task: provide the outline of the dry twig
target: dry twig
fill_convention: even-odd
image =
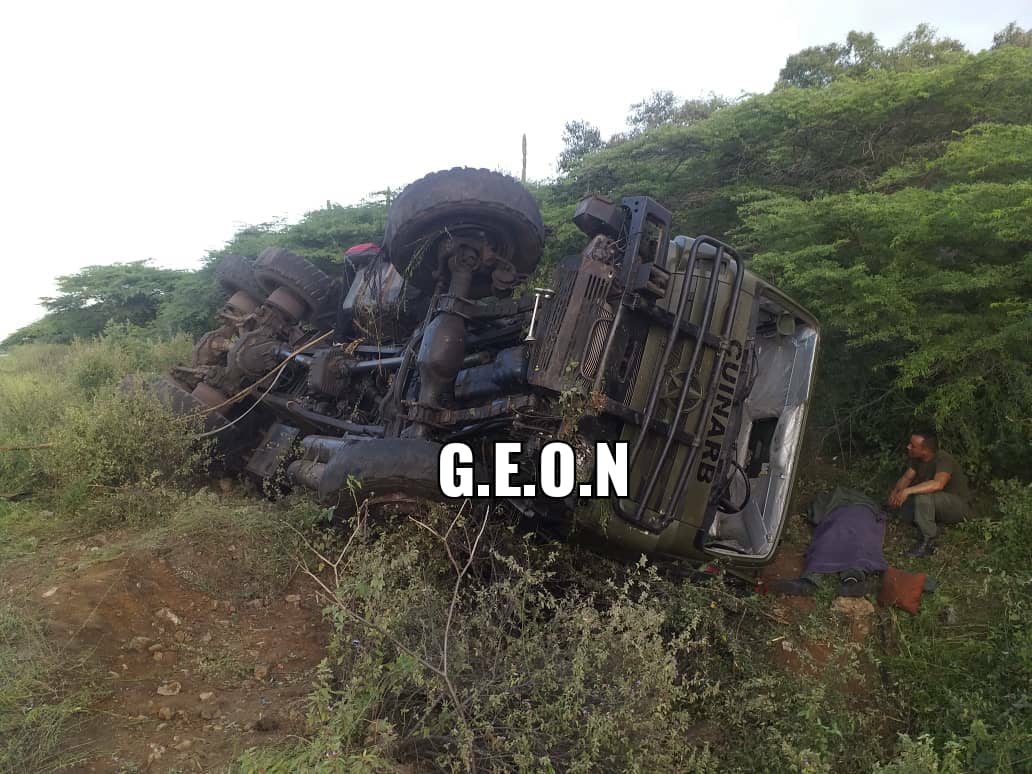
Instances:
[[[51,442],[36,444],[24,445],[0,446],[0,452],[32,450],[50,448],[55,444]]]
[[[364,529],[367,512],[365,503],[359,508],[359,517],[355,527],[335,561],[326,556],[311,543],[306,536],[292,525],[287,524],[323,565],[332,570],[334,579],[334,589],[330,587],[320,576],[311,569],[303,557],[298,561],[302,569],[338,607],[347,616],[354,622],[378,634],[400,651],[440,678],[450,699],[467,738],[465,755],[467,768],[472,772],[476,772],[476,762],[473,753],[473,734],[465,715],[464,705],[451,678],[448,661],[451,632],[463,582],[473,564],[481,540],[486,530],[490,512],[486,510],[475,537],[471,543],[467,540],[469,554],[465,564],[461,565],[455,556],[448,541],[466,506],[467,500],[458,511],[443,535],[431,526],[410,516],[411,520],[437,538],[443,545],[449,561],[456,573],[456,577],[445,623],[440,667],[393,636],[382,627],[351,609],[338,593],[342,570],[356,536]]]

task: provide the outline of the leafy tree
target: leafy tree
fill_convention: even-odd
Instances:
[[[89,338],[100,334],[109,321],[127,322],[137,326],[146,326],[154,321],[163,302],[183,279],[186,272],[153,267],[145,260],[135,262],[90,266],[75,274],[58,277],[56,281],[59,295],[40,299],[49,312],[41,321],[15,332],[3,344],[8,345],[43,339],[49,341],[68,341],[77,337]]]
[[[1016,22],[1011,22],[1002,30],[994,35],[993,40],[993,49],[1008,45],[1026,48],[1032,47],[1032,29],[1025,29],[1016,24]]]
[[[604,146],[598,128],[584,121],[571,121],[566,123],[563,135],[564,147],[559,157],[557,166],[560,172],[567,172],[591,152]]]
[[[162,299],[182,276],[183,272],[150,266],[148,261],[140,261],[87,267],[76,274],[58,277],[56,283],[61,295],[51,298],[43,298],[42,302],[51,313],[87,312],[110,319],[124,319],[133,324],[140,325],[153,319]]]
[[[180,332],[198,336],[212,329],[215,321],[215,311],[224,302],[225,295],[214,280],[214,264],[210,264],[199,270],[185,274],[168,295],[164,298],[158,313],[151,326],[153,332],[162,337],[169,338]]]
[[[268,247],[276,246],[284,231],[288,228],[288,224],[281,218],[271,221],[243,226],[222,249],[209,252],[206,258],[206,262],[211,263],[228,254],[234,254],[255,257]]]
[[[905,36],[897,46],[887,49],[880,46],[873,34],[850,31],[844,44],[835,43],[807,48],[789,57],[779,76],[779,85],[804,88],[823,87],[842,77],[859,78],[875,70],[905,71],[923,67],[933,67],[953,60],[966,52],[962,44],[954,39],[937,37],[935,29],[926,24],[922,24]]]
[[[822,361],[824,397],[853,422],[855,435],[893,447],[900,427],[913,422],[914,416],[931,418],[952,442],[966,451],[968,459],[1010,474],[1019,474],[1021,452],[1032,440],[1026,418],[1032,403],[1032,375],[1026,365],[1032,361],[1032,235],[1026,203],[1032,196],[1032,180],[1010,185],[983,182],[948,185],[940,190],[905,188],[890,193],[842,194],[808,201],[776,195],[743,206],[744,223],[738,234],[756,247],[755,267],[812,308],[825,323],[831,340]]]
[[[824,342],[814,418],[817,439],[837,443],[837,427],[863,451],[896,449],[901,429],[917,420],[939,423],[946,440],[982,473],[1022,473],[1030,440],[1032,401],[1029,344],[1029,191],[1032,130],[1032,50],[1008,45],[975,55],[921,27],[890,50],[878,47],[872,36],[855,33],[831,52],[824,89],[786,85],[722,109],[690,125],[667,122],[586,155],[555,186],[548,207],[559,216],[563,201],[593,190],[614,198],[631,193],[649,193],[673,208],[678,229],[686,233],[707,233],[734,241],[754,255],[754,267],[814,309],[824,322]]]
[[[860,75],[879,65],[885,53],[872,34],[852,31],[847,35],[846,45],[835,43],[807,48],[789,57],[780,73],[779,85],[805,88],[825,86],[844,74]]]
[[[680,106],[680,102],[672,91],[653,91],[649,97],[631,106],[626,122],[631,129],[632,134],[637,134],[675,120]]]
[[[687,126],[709,117],[716,110],[729,104],[726,98],[713,94],[706,98],[700,98],[681,100],[670,91],[654,91],[648,98],[631,106],[627,119],[627,124],[630,130],[629,136],[636,136],[650,129],[669,124]]]
[[[283,230],[277,240],[277,244],[295,251],[328,271],[339,269],[336,265],[342,261],[344,252],[350,247],[365,242],[379,242],[384,232],[388,207],[385,199],[352,206],[330,204],[325,208],[309,212],[298,223]]]
[[[926,24],[920,24],[915,30],[905,35],[899,44],[885,53],[882,67],[898,70],[908,70],[923,67],[931,67],[957,60],[958,56],[966,53],[962,43],[955,39],[937,37],[935,29]]]

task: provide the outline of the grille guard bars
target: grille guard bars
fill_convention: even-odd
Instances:
[[[629,468],[633,470],[648,434],[652,431],[658,397],[676,340],[682,331],[682,323],[692,295],[691,288],[700,250],[707,244],[716,251],[706,295],[703,316],[696,335],[684,382],[681,388],[672,421],[668,423],[662,451],[642,485],[626,499],[612,498],[614,509],[625,520],[637,527],[653,533],[661,532],[674,521],[688,482],[688,478],[698,459],[704,430],[714,407],[717,381],[728,352],[745,272],[738,254],[733,248],[711,237],[699,235],[692,244],[671,329],[641,421],[629,455]],[[727,260],[735,263],[735,275],[729,300],[716,344],[717,353],[704,393],[704,402],[688,442],[689,451],[677,474],[675,488],[660,507],[657,518],[650,515],[647,508],[682,423],[680,419],[692,384],[691,376],[698,367],[705,344],[705,337],[711,325],[720,285],[719,276]],[[618,313],[624,310],[627,298],[626,291]],[[617,328],[614,323],[610,338]]]

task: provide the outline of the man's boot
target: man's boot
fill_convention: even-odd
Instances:
[[[910,549],[905,553],[909,557],[920,558],[930,556],[935,553],[935,547],[931,538],[923,535],[918,542]]]
[[[792,596],[815,596],[817,589],[817,585],[813,582],[805,578],[784,579],[776,580],[768,584],[768,590],[774,593]]]
[[[871,584],[863,571],[853,570],[842,574],[840,577],[840,583],[838,591],[838,596],[851,597],[862,597],[871,592]]]

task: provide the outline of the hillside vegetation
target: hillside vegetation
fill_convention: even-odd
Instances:
[[[827,588],[803,608],[723,581],[685,582],[682,567],[644,560],[628,565],[555,540],[503,514],[435,511],[353,521],[329,530],[324,513],[300,500],[270,503],[226,493],[189,474],[205,451],[189,441],[194,431],[142,396],[125,395],[117,388],[125,371],[159,371],[185,352],[186,339],[164,344],[111,328],[97,342],[22,346],[0,361],[0,443],[20,448],[0,454],[0,768],[46,771],[121,751],[122,770],[395,771],[402,766],[448,771],[757,771],[802,772],[1021,772],[1029,767],[1032,676],[1032,490],[1018,481],[998,485],[969,523],[950,531],[934,558],[910,561],[901,555],[912,535],[892,523],[885,550],[891,564],[931,574],[940,584],[914,617],[889,609],[842,615]],[[213,683],[230,719],[286,709],[264,704],[284,683],[254,686],[248,654],[270,648],[269,617],[204,613],[209,603],[260,611],[301,590],[327,618],[326,656],[310,676],[311,695],[285,737],[217,726],[190,707]],[[151,665],[138,703],[120,704],[138,672],[120,673],[134,634],[117,606],[129,598],[145,623],[164,606],[174,579],[176,599],[197,599],[183,614],[194,627],[181,642],[164,644],[191,672]],[[800,498],[835,483],[887,487],[806,457]],[[774,573],[797,574],[809,535],[801,516],[793,516]],[[153,692],[161,674],[183,681],[187,716],[167,722]],[[312,650],[314,631],[275,635],[281,651]],[[126,566],[162,579],[143,588],[120,579]],[[204,627],[236,633],[204,645]],[[78,618],[61,616],[78,599]],[[184,736],[195,745],[178,753]]]
[[[632,109],[628,131],[605,142],[586,121],[568,123],[559,179],[533,186],[553,233],[544,269],[578,246],[580,237],[568,219],[582,194],[651,195],[672,209],[680,233],[717,235],[744,249],[756,269],[816,312],[824,326],[815,438],[825,450],[842,455],[897,451],[900,427],[915,419],[936,424],[951,447],[964,454],[980,480],[1022,473],[1021,456],[1032,440],[1032,343],[1032,53],[1026,32],[1012,26],[999,34],[995,48],[974,55],[921,27],[892,49],[883,49],[869,36],[852,33],[848,42],[807,50],[790,58],[774,91],[729,103],[721,99],[679,101],[669,92],[656,93]],[[59,281],[60,295],[47,301],[48,316],[10,336],[4,345],[97,336],[109,320],[146,326],[161,336],[208,331],[217,299],[211,266],[228,252],[255,255],[267,245],[283,245],[330,269],[349,245],[381,238],[387,201],[314,210],[297,224],[269,223],[243,229],[198,272],[172,272],[141,263],[91,267]]]
[[[1032,34],[1013,25],[999,34],[992,49],[974,54],[922,26],[889,49],[864,33],[793,55],[769,94],[686,100],[658,91],[631,108],[626,131],[607,140],[584,119],[568,123],[557,179],[531,184],[552,233],[536,285],[583,240],[569,219],[581,196],[647,194],[673,209],[678,232],[715,235],[744,249],[754,268],[811,308],[822,322],[824,341],[796,513],[816,490],[844,482],[880,495],[898,472],[904,435],[916,423],[931,423],[973,475],[979,494],[976,518],[951,532],[935,558],[904,563],[902,529],[889,528],[888,561],[932,574],[941,583],[914,617],[879,609],[868,636],[857,637],[834,611],[826,589],[812,609],[794,610],[723,584],[685,584],[677,568],[649,562],[626,566],[529,532],[526,525],[468,512],[400,515],[387,525],[360,518],[343,531],[324,529],[323,515],[294,502],[267,504],[199,494],[195,472],[211,450],[190,442],[191,429],[145,398],[117,389],[126,373],[161,371],[189,352],[191,336],[209,330],[219,302],[212,270],[225,254],[256,255],[268,245],[286,246],[332,272],[350,245],[382,238],[387,200],[315,210],[295,224],[267,223],[242,229],[197,272],[169,271],[142,262],[91,267],[62,279],[45,317],[8,337],[0,364],[0,448],[0,521],[0,593],[20,563],[58,539],[183,523],[193,527],[230,511],[260,528],[290,532],[291,566],[274,568],[288,582],[299,571],[320,589],[332,635],[309,701],[306,734],[290,743],[252,747],[232,766],[248,771],[526,770],[553,771],[1019,772],[1032,768],[1032,484]],[[0,771],[31,760],[44,770],[62,763],[60,739],[91,713],[97,688],[34,649],[41,623],[31,606],[0,594]],[[809,537],[801,520],[794,520],[783,551],[798,559]]]

